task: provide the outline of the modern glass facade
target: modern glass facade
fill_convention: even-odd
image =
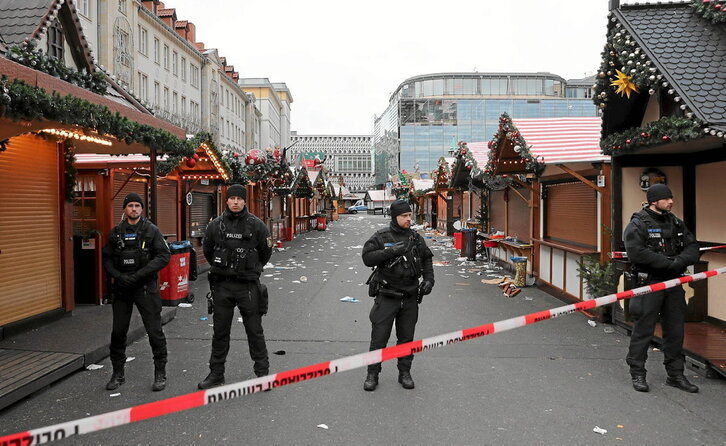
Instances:
[[[376,183],[384,183],[390,175],[399,170],[416,171],[427,173],[435,169],[441,156],[447,156],[450,149],[460,140],[469,142],[488,141],[497,131],[499,118],[505,111],[514,118],[535,118],[597,116],[598,110],[589,98],[565,98],[566,82],[558,76],[540,73],[530,74],[500,74],[462,73],[421,76],[404,81],[392,96],[388,109],[374,122],[374,140]]]

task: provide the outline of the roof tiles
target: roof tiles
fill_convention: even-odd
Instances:
[[[720,24],[714,24],[698,15],[688,2],[671,4],[623,5],[618,11],[625,25],[630,28],[635,39],[671,81],[686,103],[692,107],[698,116],[709,124],[726,123],[726,27]]]
[[[51,0],[0,0],[0,33],[8,45],[17,44],[30,37],[36,29],[48,10]]]

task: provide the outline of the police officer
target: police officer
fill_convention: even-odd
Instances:
[[[434,277],[432,261],[433,255],[421,235],[411,229],[412,210],[407,201],[398,200],[390,205],[391,222],[389,227],[379,230],[364,244],[362,255],[364,265],[377,268],[371,280],[376,283],[375,302],[369,315],[372,325],[370,351],[386,347],[395,320],[397,345],[413,341],[415,326],[418,319],[418,307],[424,295],[430,294],[434,285]],[[413,355],[398,358],[399,382],[405,389],[414,389],[414,383],[410,373]],[[364,385],[365,391],[373,391],[377,387],[381,363],[369,365]],[[423,281],[418,283],[422,275]]]
[[[152,348],[155,370],[152,388],[155,392],[162,390],[166,387],[166,372],[167,354],[166,341],[161,324],[161,298],[159,293],[158,272],[167,265],[170,259],[170,251],[159,229],[152,223],[141,215],[144,205],[143,201],[137,193],[130,193],[125,198],[123,204],[125,219],[110,231],[108,242],[102,250],[104,267],[113,280],[113,324],[110,348],[110,357],[113,368],[112,376],[106,386],[106,390],[115,390],[125,382],[124,367],[126,360],[125,350],[128,330],[134,303],[139,311]]]
[[[624,232],[625,247],[633,269],[632,274],[638,286],[656,283],[675,278],[681,275],[688,265],[694,264],[699,258],[699,247],[695,238],[682,221],[672,214],[673,194],[666,184],[654,184],[647,189],[647,206],[633,215]],[[684,289],[680,286],[632,298],[629,307],[631,314],[635,319],[626,361],[629,365],[634,389],[641,392],[649,392],[645,367],[648,349],[659,317],[662,323],[664,363],[668,375],[666,384],[691,393],[698,392],[698,387],[689,382],[684,375],[684,356],[682,352],[686,306]]]
[[[269,261],[272,251],[272,242],[268,228],[260,219],[250,213],[246,207],[247,191],[242,185],[234,184],[227,189],[227,209],[207,226],[203,243],[203,249],[205,257],[211,266],[210,273],[210,286],[213,298],[213,314],[214,330],[211,356],[209,362],[210,373],[197,387],[204,390],[224,383],[225,363],[229,348],[231,326],[235,307],[239,308],[248,340],[250,356],[254,363],[254,371],[257,377],[269,374],[269,362],[262,324],[262,317],[267,311],[266,288],[260,284],[259,278],[265,264]]]

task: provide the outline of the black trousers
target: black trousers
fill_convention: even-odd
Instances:
[[[143,287],[133,289],[117,291],[112,305],[113,311],[113,323],[110,348],[110,357],[114,370],[122,367],[126,360],[125,349],[126,351],[127,335],[134,304],[135,304],[140,314],[152,349],[155,367],[165,367],[167,360],[167,349],[165,336],[162,329],[161,320],[162,303],[158,293],[147,292]]]
[[[669,376],[677,376],[683,374],[684,368],[684,356],[682,352],[685,316],[687,305],[685,301],[685,293],[682,286],[651,293],[631,299],[629,309],[635,320],[626,361],[630,366],[631,375],[644,375],[646,371],[645,366],[647,358],[648,349],[657,323],[660,317],[663,335],[663,341],[662,350],[664,354],[664,365]]]
[[[254,373],[260,377],[269,373],[269,362],[262,324],[262,317],[259,313],[258,304],[259,291],[255,282],[245,282],[234,280],[225,280],[214,285],[214,312],[213,316],[214,330],[212,345],[212,351],[209,363],[210,370],[217,374],[224,374],[226,358],[229,352],[231,328],[235,307],[239,308],[247,336],[250,356],[254,363]]]
[[[379,294],[376,298],[369,317],[372,324],[370,351],[386,347],[391,334],[394,321],[396,326],[397,346],[414,340],[415,327],[418,319],[418,304],[415,296],[407,296],[402,299],[383,296]],[[398,358],[398,370],[406,372],[410,371],[414,355],[407,356]],[[368,365],[368,373],[381,373],[381,363]]]

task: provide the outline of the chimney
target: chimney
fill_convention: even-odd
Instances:
[[[619,9],[620,5],[620,0],[609,0],[609,11],[612,11],[616,9]]]
[[[173,29],[175,29],[176,17],[176,12],[174,8],[168,9],[159,9],[156,15],[161,18],[163,22]]]
[[[196,29],[195,25],[191,22],[188,22],[187,31],[187,39],[190,43],[194,44],[196,41]]]
[[[182,38],[187,39],[188,33],[188,23],[189,22],[180,20],[175,23],[175,30]]]
[[[205,49],[205,44],[202,42],[194,42],[195,45],[199,51],[204,51]]]
[[[142,0],[142,2],[141,2],[143,6],[154,14],[156,14],[157,4],[158,4],[158,0]]]

